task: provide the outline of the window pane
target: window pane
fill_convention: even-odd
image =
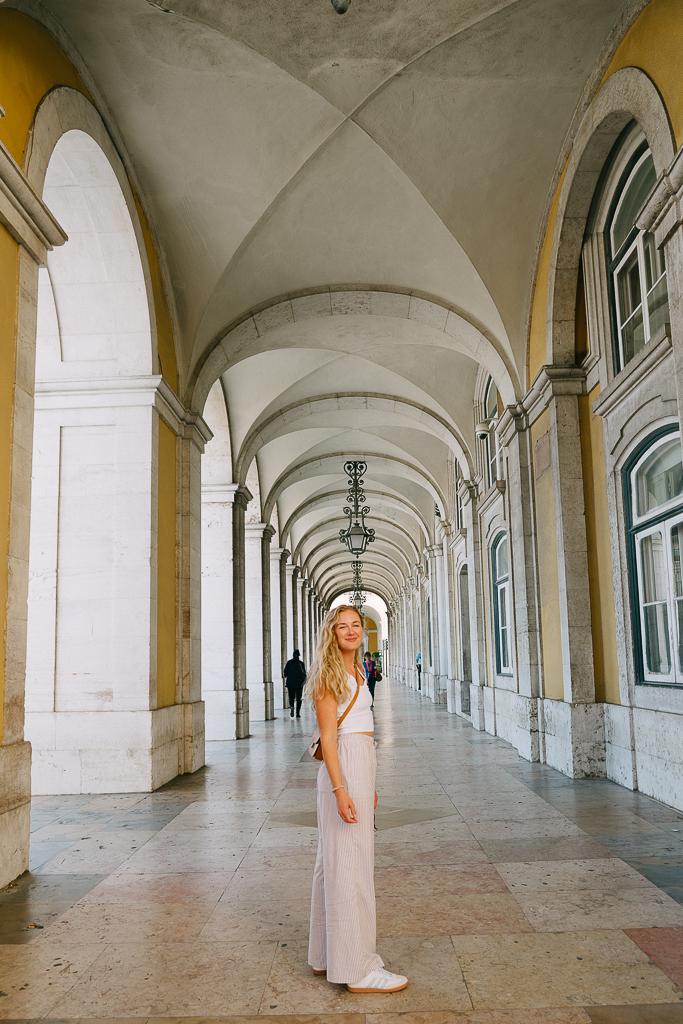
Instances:
[[[650,292],[648,296],[649,329],[651,338],[658,331],[663,324],[669,322],[668,292],[667,287],[666,277],[664,275]]]
[[[613,220],[611,231],[612,255],[616,255],[634,226],[636,217],[656,181],[656,174],[651,155],[647,153],[641,159],[632,172],[627,182]]]
[[[661,505],[683,494],[683,456],[680,439],[676,437],[659,446],[642,464],[637,472],[636,491],[637,516],[642,516]]]
[[[671,540],[674,593],[676,598],[683,598],[683,583],[681,575],[681,551],[683,547],[683,523],[679,523],[674,526],[671,531]]]
[[[507,538],[503,537],[499,542],[495,550],[495,576],[496,580],[500,580],[508,576],[509,569],[508,564],[508,559]]]
[[[645,603],[666,601],[666,566],[662,533],[657,531],[641,539],[641,561],[643,585],[643,599]]]
[[[485,410],[486,418],[497,417],[498,413],[498,396],[497,389],[493,381],[491,379],[487,392],[485,406]]]
[[[643,237],[643,247],[645,260],[646,276],[646,288],[648,292],[665,272],[665,267],[664,254],[662,249],[656,249],[654,237],[650,232],[644,232]]]
[[[628,363],[643,347],[645,343],[645,339],[642,306],[637,311],[624,327],[621,332],[623,356],[624,364]]]
[[[678,653],[678,661],[679,671],[683,672],[683,600],[678,600],[676,603],[677,617],[677,633],[678,639],[677,643]]]
[[[498,627],[499,667],[501,671],[508,669],[510,665],[508,636],[509,630],[507,615],[508,608],[507,601],[507,592],[508,586],[505,584],[498,588],[497,594],[498,598]]]
[[[647,669],[650,674],[657,674],[668,675],[671,671],[668,628],[668,618],[666,604],[654,604],[648,606],[644,609],[646,658]]]
[[[626,322],[641,304],[640,274],[638,264],[638,249],[634,247],[628,258],[622,265],[617,274],[617,289],[619,300],[619,312],[621,326]]]

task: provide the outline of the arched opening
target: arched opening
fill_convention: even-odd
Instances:
[[[65,245],[49,253],[39,277],[26,680],[26,732],[33,745],[33,792],[70,793],[150,789],[154,784],[149,739],[134,714],[175,703],[175,651],[170,650],[170,665],[156,658],[157,596],[157,488],[152,484],[158,444],[176,445],[172,430],[156,418],[145,375],[152,373],[152,340],[145,278],[133,224],[119,182],[105,153],[87,133],[76,129],[65,133],[54,148],[45,176],[44,200],[70,236]],[[177,773],[177,765],[160,770],[168,778]],[[129,754],[122,765],[121,747]]]
[[[472,677],[471,666],[469,593],[468,566],[463,564],[458,576],[458,618],[460,641],[461,704],[462,713],[470,715],[470,685]]]

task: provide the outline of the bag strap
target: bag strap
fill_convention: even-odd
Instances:
[[[360,688],[360,683],[357,678],[357,689],[355,694],[348,706],[337,722],[337,729],[342,722],[353,706],[359,694]],[[357,673],[357,666],[355,666]]]

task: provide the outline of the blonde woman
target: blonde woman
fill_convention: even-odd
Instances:
[[[376,949],[376,920],[374,882],[374,838],[373,815],[377,802],[375,783],[376,760],[371,701],[359,654],[363,638],[363,624],[359,613],[354,606],[342,605],[330,610],[323,621],[314,662],[307,678],[306,695],[315,705],[323,757],[317,780],[317,803],[319,839],[313,882],[309,950],[309,964],[317,974],[326,973],[328,982],[346,984],[350,992],[396,992],[408,986],[407,978],[386,971]]]

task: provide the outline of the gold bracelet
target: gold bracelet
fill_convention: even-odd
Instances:
[[[332,789],[332,793],[336,792],[336,791],[344,788],[343,784],[339,786]]]

